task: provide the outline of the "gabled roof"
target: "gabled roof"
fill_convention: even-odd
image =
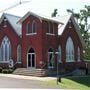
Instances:
[[[57,20],[62,22],[63,24],[64,25],[59,25],[58,28],[58,35],[62,35],[63,31],[64,31],[66,26],[68,22],[71,17],[71,14],[67,14],[69,15],[55,17],[53,18],[57,19]]]
[[[63,23],[65,24],[63,25],[59,25],[58,28],[58,35],[62,35],[64,31],[66,26],[70,19],[71,19],[77,33],[84,48],[85,44],[85,43],[82,37],[79,27],[74,18],[72,14],[69,14],[64,16],[55,17],[55,19],[59,20]]]
[[[55,18],[49,17],[42,15],[34,13],[29,11],[29,12],[22,17],[17,23],[22,23],[25,19],[31,15],[32,15],[40,19],[40,21],[45,20],[51,21],[59,24],[64,24],[60,21],[57,21]]]
[[[4,13],[1,18],[0,20],[0,24],[2,22],[4,18],[6,18],[12,27],[18,35],[21,35],[22,34],[21,29],[21,25],[17,24],[17,21],[20,20],[21,17],[16,16],[9,14]]]

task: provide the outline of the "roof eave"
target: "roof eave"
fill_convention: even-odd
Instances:
[[[38,18],[39,18],[39,19],[42,23],[42,19],[43,20],[51,21],[56,23],[61,24],[63,25],[64,23],[54,20],[46,18],[43,17],[31,12],[29,12],[21,18],[17,23],[18,24],[22,23],[29,15],[33,15]]]
[[[75,20],[73,16],[71,16],[71,18],[73,22],[76,29],[76,33],[77,32],[82,44],[82,45],[84,49],[86,45],[81,35],[81,33],[78,25]]]

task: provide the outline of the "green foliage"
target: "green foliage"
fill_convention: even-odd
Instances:
[[[7,74],[8,73],[8,69],[3,69],[2,72],[3,73]]]
[[[2,69],[2,73],[8,74],[13,72],[15,70],[11,69]]]
[[[54,11],[51,16],[53,17],[57,17],[56,16],[58,12],[57,13],[58,9],[54,9]]]
[[[76,76],[78,77],[74,76],[76,77],[67,77],[61,78],[61,83],[58,82],[58,87],[59,85],[61,88],[74,90],[74,89],[77,90],[90,90],[90,76],[80,76],[82,77]],[[49,84],[55,86],[57,85],[56,82],[56,80],[48,80],[44,82],[48,84],[47,85]]]
[[[15,70],[12,69],[8,69],[8,73],[11,73]]]

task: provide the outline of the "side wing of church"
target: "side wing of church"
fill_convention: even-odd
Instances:
[[[13,67],[17,68],[15,69],[25,68],[23,69],[28,69],[43,70],[49,71],[50,70],[51,72],[57,69],[57,61],[59,65],[59,67],[58,65],[60,72],[62,68],[64,71],[68,69],[73,70],[73,69],[81,67],[81,66],[83,62],[83,49],[84,43],[80,34],[78,26],[75,21],[72,15],[62,16],[64,17],[52,18],[48,17],[35,14],[36,13],[28,12],[27,14],[22,17],[20,17],[8,14],[3,14],[0,20],[0,67],[6,68],[10,66],[9,65],[10,60],[13,60]],[[58,52],[58,54],[55,53]]]

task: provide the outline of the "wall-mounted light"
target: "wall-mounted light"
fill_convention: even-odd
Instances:
[[[8,19],[4,18],[4,25],[3,26],[4,28],[7,27],[7,20]]]

